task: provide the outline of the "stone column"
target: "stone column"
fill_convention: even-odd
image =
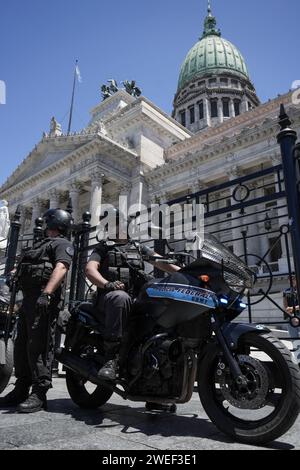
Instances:
[[[25,230],[26,218],[27,213],[27,209],[26,206],[21,206],[21,210],[20,223],[21,224],[20,233],[21,235],[24,234]]]
[[[229,109],[230,117],[235,117],[235,112],[234,103],[233,99],[230,99],[229,102]]]
[[[210,108],[209,103],[209,99],[206,97],[203,98],[204,112],[204,119],[207,124],[207,126],[211,126]]]
[[[251,211],[251,216],[246,217],[246,221],[249,225],[248,236],[254,236],[248,239],[248,243],[247,244],[249,253],[255,254],[256,255],[260,255],[261,249],[261,238],[263,238],[259,236],[260,231],[259,228],[259,219],[257,213],[259,210],[259,206],[252,206],[248,209]],[[257,185],[256,181],[250,185],[252,198],[255,199],[259,197],[258,194]],[[257,258],[253,259],[249,259],[249,263],[252,264],[257,262]]]
[[[98,226],[101,212],[102,199],[103,189],[103,181],[104,175],[101,171],[96,169],[90,173],[91,183],[91,197],[90,204],[91,222],[91,226]]]
[[[286,206],[286,199],[277,200],[277,205],[279,208],[277,209],[278,215],[278,219],[279,227],[283,225],[289,225],[288,215],[288,211],[287,207],[280,208],[280,206]],[[288,272],[287,250],[284,236],[282,236],[280,241],[282,250],[282,257],[278,260],[279,266],[279,272]],[[271,157],[272,165],[275,167],[282,163],[282,159],[281,155],[275,155]],[[278,193],[280,189],[277,182],[275,186],[276,188],[276,192]],[[289,247],[291,248],[290,236],[288,233]],[[284,185],[283,181],[281,185]]]
[[[42,201],[38,198],[37,198],[32,201],[32,215],[31,219],[30,232],[33,232],[33,230],[35,227],[35,221],[37,218],[42,216],[42,207],[41,209]]]
[[[51,190],[50,190],[48,194],[49,200],[49,208],[51,209],[55,209],[59,208],[60,194],[60,193],[56,188]]]
[[[247,112],[249,109],[248,101],[246,95],[244,95],[242,101],[241,106],[241,110],[242,114],[243,112]]]
[[[244,254],[244,245],[242,237],[242,230],[245,228],[241,228],[239,225],[244,225],[242,218],[237,220],[231,220],[232,232],[232,238],[233,240],[241,238],[241,240],[233,241],[233,250],[235,255],[240,256]],[[242,171],[236,164],[227,172],[230,182],[236,179],[242,175]],[[233,206],[238,203],[234,200],[233,195],[235,188],[234,186],[230,187],[231,197],[231,205]],[[232,219],[241,215],[239,211],[232,211]]]
[[[74,220],[74,224],[79,222],[79,196],[81,188],[81,184],[80,182],[75,180],[70,183],[69,188],[69,195],[71,199],[72,203],[72,210],[73,208],[72,216]]]
[[[218,119],[220,123],[223,123],[224,120],[223,105],[222,99],[218,99]]]

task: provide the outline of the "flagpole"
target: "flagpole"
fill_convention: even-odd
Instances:
[[[68,130],[67,134],[69,135],[71,130],[72,119],[73,113],[74,99],[75,95],[76,79],[76,69],[77,71],[78,60],[76,60],[74,74],[73,86],[71,104],[69,118]]]

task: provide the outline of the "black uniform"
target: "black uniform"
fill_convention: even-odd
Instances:
[[[297,289],[293,287],[289,287],[291,288],[287,288],[283,293],[283,297],[286,298],[287,302],[287,306],[292,308],[298,305],[298,300]],[[290,316],[286,313],[285,312],[284,318],[286,319],[290,319]]]
[[[47,315],[41,315],[36,306],[36,302],[46,286],[57,263],[62,261],[69,269],[74,251],[72,243],[62,236],[54,238],[48,238],[36,244],[34,248],[24,252],[21,261],[19,284],[24,296],[19,317],[15,347],[15,374],[17,378],[17,383],[26,387],[33,386],[33,392],[38,391],[45,393],[51,386],[51,366],[53,359],[53,347],[56,322],[59,311],[62,307],[65,290],[64,285],[59,286],[51,301]]]
[[[102,327],[105,339],[112,340],[117,340],[122,338],[124,333],[124,329],[131,309],[132,301],[128,293],[122,290],[118,290],[106,293],[104,289],[98,289],[97,294],[97,298],[95,302],[95,308],[100,323]],[[101,264],[99,271],[104,278],[111,282],[118,280],[123,282],[127,288],[129,281],[129,268],[119,254],[112,248],[107,246],[106,242],[100,242],[89,258],[89,261],[95,261]]]

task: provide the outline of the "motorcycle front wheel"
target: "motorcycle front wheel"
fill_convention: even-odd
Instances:
[[[96,409],[104,405],[111,397],[113,393],[111,389],[103,386],[95,385],[71,370],[67,368],[66,373],[66,383],[69,394],[74,403],[78,405],[80,408],[89,409]],[[85,342],[78,344],[73,348],[72,352],[82,358],[87,358],[95,352],[93,347]]]
[[[199,365],[198,370],[198,390],[201,402],[208,416],[218,429],[239,442],[256,445],[266,444],[275,440],[287,432],[294,423],[298,416],[300,408],[300,375],[298,365],[294,363],[290,352],[282,343],[269,333],[250,332],[240,338],[235,357],[238,361],[243,374],[247,381],[247,385],[238,387],[232,377],[221,350],[217,344],[211,346]]]

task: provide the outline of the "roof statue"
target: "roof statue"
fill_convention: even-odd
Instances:
[[[126,92],[132,96],[137,97],[141,96],[142,92],[140,88],[136,86],[136,81],[134,80],[133,79],[130,83],[128,80],[124,80],[126,81],[122,82],[124,86]]]
[[[101,92],[103,100],[107,99],[108,98],[119,91],[120,89],[116,80],[112,79],[109,79],[111,80],[108,80],[109,85],[105,84],[101,86]],[[125,81],[121,83],[124,85],[124,88],[127,93],[134,97],[138,97],[141,96],[142,92],[140,88],[136,85],[136,81],[134,80],[130,81],[126,80]]]
[[[56,121],[55,117],[52,117],[50,124],[50,131],[49,135],[50,137],[54,137],[61,136],[62,134],[62,128],[60,124]]]

